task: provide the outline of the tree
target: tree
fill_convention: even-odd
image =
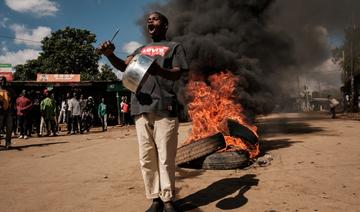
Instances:
[[[81,80],[95,80],[99,78],[98,63],[100,56],[96,53],[93,45],[96,41],[96,35],[87,30],[66,27],[66,28],[52,33],[50,36],[46,37],[41,41],[42,45],[42,51],[37,59],[29,61],[23,65],[16,66],[15,79],[22,80],[33,80],[36,78],[35,73],[47,73],[51,74],[55,73],[60,74],[81,74]]]
[[[352,112],[356,112],[358,108],[357,107],[357,96],[359,95],[357,91],[358,90],[354,82],[354,77],[360,74],[360,27],[354,25],[345,29],[345,38],[343,46],[338,47],[333,50],[333,55],[334,61],[339,63],[343,69],[342,80],[350,95],[351,108],[350,108]]]
[[[14,74],[14,80],[20,80],[24,81],[29,80],[36,80],[36,73],[40,73],[41,64],[40,60],[29,60],[26,64],[20,65],[15,66],[14,69],[16,70]]]
[[[41,53],[39,58],[43,63],[42,69],[43,73],[74,74],[79,74],[86,73],[82,76],[82,80],[95,80],[98,73],[98,65],[97,63],[100,57],[96,52],[92,44],[97,41],[95,39],[96,36],[87,30],[66,27],[64,30],[59,30],[51,34],[51,37],[45,37],[42,42],[42,46],[43,52]]]
[[[114,70],[108,65],[106,64],[101,67],[101,71],[99,75],[99,80],[117,80],[117,76],[115,74],[112,70]]]

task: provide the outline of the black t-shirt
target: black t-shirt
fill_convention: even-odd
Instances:
[[[131,100],[131,115],[138,115],[144,113],[155,113],[162,116],[176,116],[177,95],[178,85],[178,81],[169,80],[157,75],[150,75],[140,90],[137,94],[132,93]],[[186,71],[189,69],[184,49],[181,44],[175,42],[161,41],[150,43],[137,49],[131,56],[138,54],[146,55],[156,59],[155,60],[161,67],[169,69],[179,66],[182,72]]]

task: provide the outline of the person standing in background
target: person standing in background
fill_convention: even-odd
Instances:
[[[120,106],[121,106],[121,119],[122,125],[129,125],[129,104],[127,102],[127,97],[123,96],[125,97],[123,98]]]
[[[107,129],[107,104],[106,106],[104,98],[102,98],[100,103],[98,107],[98,115],[101,121],[102,125],[102,131],[106,131]]]
[[[122,110],[126,96],[122,96],[121,98],[120,109],[120,126],[123,126],[125,124],[124,121],[124,117],[123,108]]]
[[[69,107],[71,99],[71,94],[69,93],[67,93],[66,98],[67,106],[66,115],[67,131],[68,131],[67,134],[70,134],[72,130],[72,117],[70,107]]]
[[[333,119],[337,118],[336,117],[336,107],[339,103],[336,99],[331,97],[331,95],[328,95],[328,99],[329,103],[330,111],[331,114]]]
[[[44,92],[45,99],[42,100],[40,104],[40,111],[44,121],[46,128],[47,132],[47,136],[49,136],[52,131],[52,135],[55,136],[57,135],[56,128],[56,124],[55,120],[56,116],[56,103],[53,97],[47,89]]]
[[[28,137],[32,137],[33,129],[34,127],[35,113],[34,111],[36,106],[34,101],[34,97],[35,91],[33,90],[29,91],[27,91],[27,97],[31,100],[32,104],[32,106],[29,112],[28,113],[27,120],[28,118],[27,125],[27,135]]]
[[[61,103],[60,111],[59,112],[58,123],[61,124],[66,122],[66,114],[68,106],[67,103],[67,99],[64,98]]]
[[[80,121],[80,133],[82,134],[85,129],[86,123],[85,106],[86,108],[86,98],[85,100],[83,94],[81,94],[80,97],[79,101],[80,109],[80,114],[81,112],[79,123]]]
[[[84,130],[87,130],[85,131],[89,132],[91,127],[93,123],[94,116],[94,112],[95,104],[93,99],[90,95],[86,101],[86,105],[84,109],[84,116],[85,114],[84,121]]]
[[[40,105],[42,98],[41,92],[40,91],[36,91],[33,98],[33,108],[31,113],[33,113],[33,124],[38,137],[40,137],[41,136],[40,131],[41,118]]]
[[[20,130],[20,134],[19,138],[22,139],[26,139],[28,138],[27,134],[28,130],[28,120],[29,112],[30,112],[33,105],[31,100],[28,97],[27,99],[27,94],[26,90],[23,90],[18,98],[17,97],[16,103],[16,107],[17,113],[18,123]]]
[[[73,93],[73,97],[69,102],[69,109],[71,113],[72,125],[71,127],[72,131],[73,134],[78,133],[79,133],[79,128],[81,113],[80,104],[77,98],[77,93]]]
[[[14,95],[7,86],[7,81],[5,77],[1,75],[0,80],[0,129],[3,129],[5,126],[5,133],[6,131],[5,140],[5,146],[8,150],[11,146],[11,136],[13,129],[13,121],[14,105]],[[1,141],[1,136],[0,139]]]

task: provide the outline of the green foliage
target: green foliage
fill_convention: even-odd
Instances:
[[[334,48],[332,52],[333,54],[333,60],[341,65],[342,69],[343,67],[342,80],[343,82],[347,82],[351,79],[351,74],[355,75],[360,74],[360,27],[356,26],[352,26],[345,29],[345,38],[344,43],[342,46]]]
[[[117,79],[109,71],[109,67],[107,67],[104,73],[99,73],[98,66],[98,61],[100,57],[95,51],[93,44],[96,42],[96,35],[87,30],[66,27],[66,28],[52,33],[49,37],[46,37],[41,41],[42,45],[42,51],[37,59],[29,61],[23,65],[19,65],[15,67],[15,80],[36,80],[36,73],[59,74],[81,74],[81,80],[105,80]]]
[[[18,65],[13,68],[17,71],[14,74],[14,80],[26,81],[27,80],[36,80],[36,73],[40,73],[40,70],[41,64],[40,60],[28,60],[26,64],[22,65]]]
[[[42,42],[43,46],[43,51],[40,55],[39,59],[43,61],[43,65],[42,67],[43,73],[74,74],[81,74],[83,73],[88,76],[95,76],[98,72],[98,67],[97,62],[99,59],[99,55],[96,54],[92,43],[96,42],[95,35],[86,30],[71,28],[67,27],[63,30],[59,30],[51,34],[51,36],[44,38]]]
[[[117,80],[117,76],[115,74],[112,70],[114,70],[108,65],[106,64],[101,67],[101,71],[99,75],[99,80]]]

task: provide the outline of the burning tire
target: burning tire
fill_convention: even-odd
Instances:
[[[238,151],[231,151],[229,152],[217,152],[203,158],[197,159],[192,162],[195,166],[200,167],[203,169],[212,170],[224,170],[240,168],[249,165],[249,158],[246,153]]]
[[[217,151],[223,148],[225,148],[226,145],[225,140],[222,134],[221,133],[217,133],[217,134],[204,138],[192,143],[183,146],[177,149],[176,162],[177,165],[180,165],[208,155]]]
[[[234,137],[239,137],[244,139],[253,145],[257,143],[258,143],[258,139],[257,135],[248,128],[234,120],[228,119],[227,122],[227,131],[229,132],[224,132],[224,133]]]

